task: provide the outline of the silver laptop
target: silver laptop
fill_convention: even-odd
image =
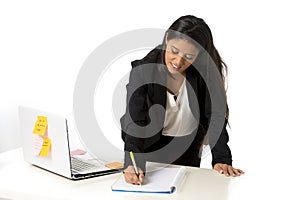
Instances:
[[[100,160],[94,159],[85,159],[78,156],[71,156],[70,151],[69,138],[67,120],[62,116],[48,112],[22,106],[19,106],[19,116],[20,128],[22,139],[23,155],[25,160],[31,164],[57,174],[73,180],[77,180],[120,172],[120,168],[116,169],[112,169],[105,167],[105,163]],[[47,121],[41,121],[41,118]],[[48,127],[44,127],[46,123]]]

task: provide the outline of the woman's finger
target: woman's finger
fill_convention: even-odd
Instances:
[[[243,173],[245,172],[240,169],[235,169],[239,175],[239,176],[243,174],[245,174]]]
[[[220,173],[221,175],[223,172],[221,165],[222,164],[215,164],[214,169]]]
[[[140,180],[142,180],[141,178],[143,177],[143,173],[138,177],[135,172],[134,169],[134,167],[132,166],[128,166],[124,171],[124,177],[126,182],[132,184],[140,184]]]
[[[225,164],[221,166],[224,173],[224,175],[228,177],[229,175],[228,169],[228,165],[226,164]]]
[[[227,169],[229,176],[233,176],[233,177],[237,175],[234,173],[234,168],[232,166],[228,165],[227,168]]]

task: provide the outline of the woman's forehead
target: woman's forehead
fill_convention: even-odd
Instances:
[[[176,39],[172,39],[168,40],[167,45],[170,47],[174,47],[180,51],[186,53],[190,54],[194,54],[199,52],[199,49],[193,44],[187,40],[186,39],[178,38],[174,38]]]

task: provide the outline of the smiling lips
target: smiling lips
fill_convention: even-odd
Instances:
[[[174,65],[176,64],[171,63],[171,67],[172,66],[174,70],[178,71],[181,67],[179,66]]]

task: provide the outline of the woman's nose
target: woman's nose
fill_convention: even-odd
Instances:
[[[184,63],[184,58],[180,57],[182,56],[177,55],[173,57],[173,64],[175,64],[177,66],[182,66]]]

